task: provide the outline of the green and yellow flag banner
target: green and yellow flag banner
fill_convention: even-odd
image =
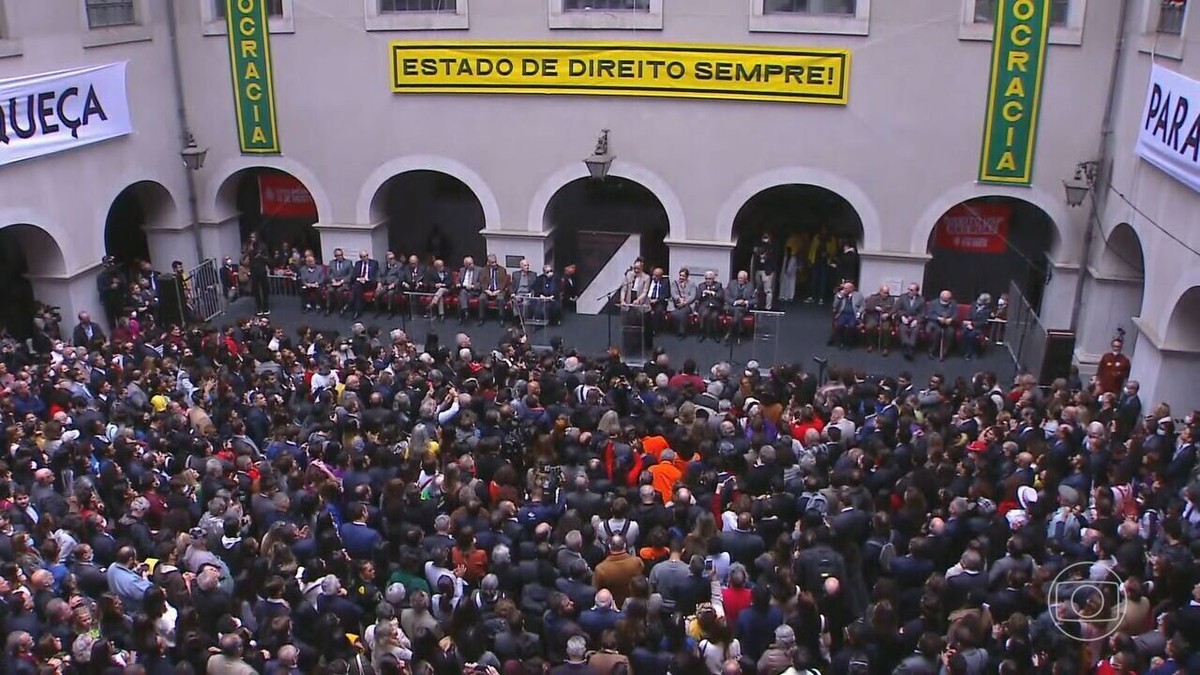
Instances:
[[[225,0],[234,97],[240,148],[243,154],[280,154],[280,149],[273,96],[273,84],[269,38],[267,0]]]
[[[1031,183],[1036,135],[1050,24],[1052,0],[997,0],[991,71],[979,177],[980,182],[1027,186]]]

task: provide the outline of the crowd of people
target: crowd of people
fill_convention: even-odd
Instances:
[[[875,376],[836,366],[821,380],[797,364],[676,364],[661,346],[640,369],[626,365],[616,347],[601,355],[534,351],[520,329],[507,329],[496,344],[476,345],[466,332],[445,345],[432,333],[419,349],[403,331],[352,324],[345,334],[303,328],[289,333],[263,315],[225,327],[158,326],[152,318],[110,336],[84,312],[73,331],[40,354],[9,342],[0,348],[0,405],[9,451],[0,463],[0,608],[6,673],[206,673],[714,675],[945,673],[953,674],[1200,673],[1200,507],[1195,412],[1180,419],[1165,405],[1144,408],[1117,344],[1094,380],[1040,386],[1031,374],[1007,383],[988,371],[950,382],[936,373],[922,386],[907,371]]]

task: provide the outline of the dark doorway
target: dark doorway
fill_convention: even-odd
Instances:
[[[620,177],[611,176],[603,180],[583,178],[570,182],[558,190],[548,204],[545,219],[546,227],[553,227],[554,262],[560,267],[571,264],[577,264],[580,288],[585,288],[626,239],[620,235],[638,234],[640,238],[640,255],[647,271],[659,266],[669,270],[669,250],[665,242],[669,232],[669,221],[665,208],[654,193],[639,183]]]
[[[26,224],[18,224],[0,229],[0,328],[7,330],[8,334],[20,340],[28,339],[32,335],[35,300],[49,300],[37,297],[28,275],[58,275],[66,272],[62,252],[54,238],[41,228]],[[73,325],[73,317],[64,317],[63,328]]]
[[[934,297],[942,290],[950,290],[959,303],[970,303],[982,293],[989,293],[994,301],[1002,293],[1007,293],[1013,281],[1033,308],[1039,312],[1049,270],[1048,255],[1054,241],[1054,222],[1041,209],[1023,200],[1007,197],[986,197],[967,201],[955,206],[935,224],[929,240],[930,259],[925,268],[923,292],[928,299]]]
[[[400,257],[406,258],[414,253],[429,264],[435,259],[442,259],[450,269],[458,269],[464,257],[470,255],[481,265],[486,252],[486,241],[481,233],[485,226],[483,208],[474,192],[462,181],[445,173],[429,170],[415,170],[394,176],[381,187],[376,199],[382,197],[388,225],[388,248]]]
[[[318,262],[323,259],[319,234],[314,225],[318,219],[316,206],[306,186],[288,172],[268,168],[253,168],[243,172],[237,177],[236,206],[240,214],[239,224],[241,241],[245,242],[251,232],[257,232],[271,253],[275,267],[298,266],[305,251],[312,251]]]
[[[106,255],[113,256],[122,266],[133,266],[136,261],[150,260],[150,254],[148,240],[144,229],[148,222],[147,210],[139,194],[138,185],[131,185],[122,191],[113,202],[107,216],[105,230],[105,247]]]

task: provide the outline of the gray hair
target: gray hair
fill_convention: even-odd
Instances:
[[[504,544],[498,544],[493,548],[492,555],[492,562],[499,564],[507,564],[511,562],[510,548]]]
[[[581,661],[586,658],[587,644],[585,638],[577,635],[568,639],[566,647],[566,655],[569,661]]]

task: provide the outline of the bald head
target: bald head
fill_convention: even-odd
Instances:
[[[610,591],[606,589],[600,589],[595,596],[595,604],[597,608],[604,609],[610,609],[613,605],[613,597]]]

